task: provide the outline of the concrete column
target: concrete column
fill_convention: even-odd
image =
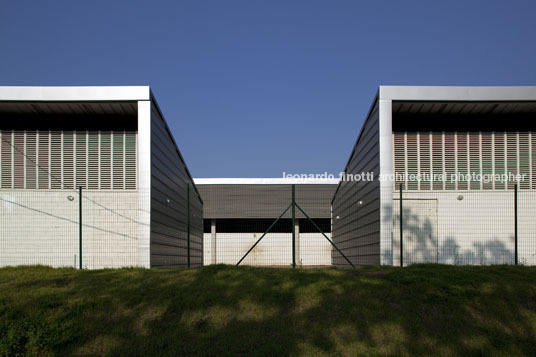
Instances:
[[[216,264],[217,262],[216,249],[216,219],[211,219],[211,255],[211,264]]]

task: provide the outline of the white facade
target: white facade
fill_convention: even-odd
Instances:
[[[503,173],[526,174],[527,180],[518,182],[517,236],[518,263],[535,264],[536,245],[530,237],[533,227],[531,218],[536,212],[535,192],[536,162],[535,145],[536,87],[436,87],[380,86],[345,170],[352,175],[363,171],[373,171],[378,180],[374,183],[355,183],[341,182],[333,200],[333,213],[338,219],[333,219],[333,239],[356,264],[400,265],[399,183],[403,184],[403,207],[404,265],[419,262],[435,262],[453,264],[511,264],[515,262],[514,181],[507,184],[475,182],[467,183],[409,182],[392,178],[394,173],[423,174],[492,174]]]
[[[491,192],[485,191],[415,192],[405,191],[403,195],[404,223],[403,249],[404,253],[404,265],[415,263],[435,263],[461,265],[513,264],[515,247],[514,191]],[[519,264],[536,265],[536,244],[533,239],[536,228],[536,191],[518,191],[518,254]],[[400,266],[399,195],[393,194],[393,265]]]
[[[82,267],[92,269],[130,266],[172,268],[187,267],[186,239],[186,187],[191,187],[191,266],[202,265],[202,242],[201,201],[187,168],[149,86],[138,87],[0,87],[0,266],[28,264],[78,267],[80,263],[80,247],[82,252]],[[82,207],[82,224],[80,224],[80,202]],[[79,187],[82,187],[82,200],[79,199]],[[79,244],[81,227],[82,245]]]

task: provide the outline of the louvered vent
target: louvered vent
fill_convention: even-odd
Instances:
[[[432,179],[432,190],[442,190],[444,187],[444,180],[441,180],[441,177],[436,175],[443,175],[443,157],[444,159],[443,150],[443,133],[432,133],[432,173],[435,177],[435,179]]]
[[[87,149],[87,132],[76,132],[75,137],[75,149],[76,177],[76,187],[87,188],[87,160],[88,156]]]
[[[482,157],[482,175],[493,175],[493,156],[492,137],[492,133],[481,133]],[[488,182],[482,182],[482,188],[488,190],[493,188],[493,180]]]
[[[418,149],[417,137],[417,133],[407,133],[406,141],[407,163],[407,171],[409,175],[418,175],[418,154],[417,147]],[[408,180],[407,185],[407,189],[412,190],[418,190],[418,181],[414,180]]]
[[[74,168],[75,168],[74,161],[74,132],[70,131],[64,131],[63,134],[63,189],[75,189],[74,173],[75,175]]]
[[[50,175],[49,173],[50,169],[49,165],[50,161],[50,131],[38,131],[37,134],[39,144],[38,145],[38,172],[39,178],[38,180],[39,184],[38,189],[46,189],[50,188]]]
[[[517,145],[517,134],[508,132],[507,135],[507,172],[509,173],[518,174],[517,164],[518,166],[517,157],[518,150]],[[509,181],[507,184],[509,189],[513,189],[515,184],[514,182]]]
[[[425,181],[396,182],[397,188],[399,183],[403,184],[406,189],[415,190],[470,190],[513,189],[515,183],[512,179],[507,183],[491,179],[491,175],[524,175],[519,187],[523,189],[536,189],[536,136],[529,132],[448,132],[444,133],[436,132],[419,132],[415,133],[395,132],[393,136],[394,166],[395,172],[401,174],[423,174],[431,173],[430,178],[434,179],[433,175],[445,174],[444,180],[433,180],[431,186]],[[465,176],[486,175],[490,180],[466,180]],[[458,179],[451,180],[456,174]],[[464,176],[462,180],[459,175]]]
[[[136,176],[137,160],[136,154],[137,148],[137,143],[136,141],[137,137],[135,132],[126,132],[125,135],[125,189],[135,189],[137,186],[137,174]]]
[[[26,187],[24,188],[31,189],[37,189],[37,164],[36,166],[37,160],[36,153],[37,155],[36,138],[36,132],[26,132],[26,160],[25,165]]]
[[[113,135],[113,189],[124,189],[124,133],[120,132],[114,132]]]
[[[530,152],[531,176],[531,180],[532,190],[536,189],[536,135],[531,133],[530,134]]]
[[[9,131],[2,131],[1,136],[1,171],[1,188],[12,188],[13,185],[12,180],[13,176],[12,174],[13,170],[12,165],[13,162],[12,157],[13,132]]]
[[[88,137],[88,189],[99,189],[99,132],[89,132]]]
[[[444,133],[444,165],[446,175],[445,188],[447,190],[452,190],[456,189],[456,181],[451,179],[456,173],[456,157],[455,148],[456,150],[455,141],[455,133]]]
[[[14,134],[13,148],[14,148],[13,156],[14,160],[14,188],[19,189],[24,189],[25,187],[24,177],[25,171],[25,162],[24,151],[25,137],[24,132],[19,131],[15,131]]]
[[[405,133],[393,133],[393,138],[394,142],[393,146],[394,150],[394,165],[395,173],[402,175],[406,172],[405,163]],[[405,182],[404,180],[398,180],[398,178],[395,182],[396,187],[398,190],[399,185],[403,183],[403,189],[406,189]]]
[[[468,150],[468,146],[467,133],[457,133],[456,142],[457,148],[456,146],[457,154],[457,174],[464,176],[469,174],[468,166],[468,157],[469,159]],[[462,177],[457,179],[457,189],[462,190],[468,189],[468,182]]]
[[[469,174],[481,175],[481,168],[480,161],[481,157],[480,152],[480,137],[479,133],[469,133]],[[481,188],[481,181],[477,180],[470,180],[470,190],[477,190]]]
[[[529,132],[518,132],[519,158],[519,173],[526,176],[524,176],[526,179],[520,182],[520,189],[531,189],[530,166],[531,163],[530,156],[531,153],[530,148]]]
[[[495,174],[502,175],[506,173],[505,158],[506,160],[505,133],[495,133],[494,148]],[[494,183],[495,189],[505,189],[505,183],[497,180]]]
[[[111,173],[112,169],[111,156],[111,132],[101,132],[100,151],[100,189],[111,189]]]
[[[50,160],[50,173],[51,189],[61,189],[62,187],[62,133],[54,130],[51,134]]]
[[[91,189],[137,189],[137,132],[109,131],[104,132],[68,131],[16,131],[2,130],[0,134],[1,141],[0,150],[0,187],[8,189],[74,189],[80,186]]]
[[[430,178],[432,173],[431,168],[431,164],[432,154],[430,140],[430,133],[419,133],[419,171],[421,175],[426,175],[429,177],[425,180],[421,180],[420,185],[420,190],[430,190],[431,186]]]

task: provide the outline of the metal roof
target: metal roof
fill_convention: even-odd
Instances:
[[[277,218],[289,206],[292,201],[291,185],[285,184],[199,184],[196,179],[196,186],[204,202],[203,210],[204,218],[229,219],[252,219]],[[295,191],[296,202],[311,218],[331,218],[331,200],[337,186],[336,184],[297,184]],[[304,218],[303,214],[296,208],[296,218]],[[290,209],[282,218],[291,218]]]
[[[280,185],[303,184],[338,184],[339,179],[327,179],[323,178],[317,179],[307,178],[301,179],[303,178],[193,178],[196,185],[247,185],[251,184],[258,185]]]
[[[0,86],[0,101],[96,101],[127,101],[150,100],[151,96],[150,86],[41,86],[37,87],[33,86]]]
[[[83,101],[79,102],[41,101],[0,101],[0,114],[5,115],[42,115],[46,116],[57,115],[103,115],[126,116],[133,116],[137,115],[137,101],[111,101],[87,102]]]
[[[379,100],[408,101],[536,101],[536,86],[379,86]]]
[[[536,101],[530,102],[527,101],[517,102],[510,101],[506,102],[495,101],[477,102],[465,102],[453,101],[449,102],[441,101],[393,101],[392,110],[394,114],[400,113],[417,114],[447,114],[478,115],[521,113],[525,114],[532,113],[536,113]]]

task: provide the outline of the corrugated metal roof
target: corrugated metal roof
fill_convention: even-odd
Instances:
[[[49,102],[24,102],[12,101],[4,102],[0,101],[0,115],[20,114],[27,115],[76,115],[80,114],[89,115],[122,115],[133,116],[137,115],[137,102]]]
[[[536,101],[536,86],[382,86],[379,87],[379,100],[408,101]]]
[[[204,218],[277,218],[292,202],[291,190],[292,185],[270,184],[199,184],[196,179],[196,186],[204,202]],[[304,184],[296,186],[296,203],[312,218],[331,218],[331,200],[337,186],[336,184]],[[296,208],[296,217],[305,218],[302,214]],[[290,218],[290,210],[283,218]]]
[[[127,101],[150,100],[151,92],[149,86],[0,86],[0,101]]]
[[[295,184],[338,184],[339,179],[315,178],[194,178],[196,185],[213,184],[224,184],[228,185],[233,184],[245,185],[252,184],[282,185]]]
[[[525,113],[536,113],[536,100],[533,102],[496,102],[498,101],[482,102],[438,101],[393,101],[392,108],[394,114],[408,113],[409,114],[460,114],[464,115],[471,114],[492,114]]]

